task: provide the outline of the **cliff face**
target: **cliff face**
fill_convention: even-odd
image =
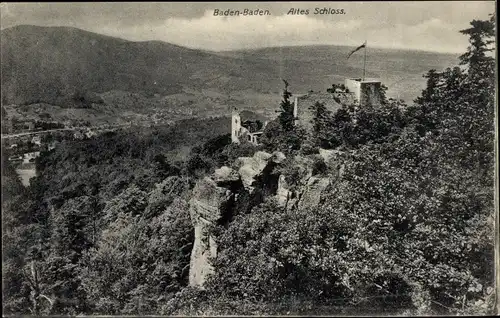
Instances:
[[[233,168],[225,166],[218,169],[211,175],[199,181],[194,188],[189,206],[192,223],[195,229],[195,239],[191,256],[189,281],[191,286],[203,287],[207,277],[213,272],[212,259],[217,257],[217,238],[212,226],[225,225],[237,214],[250,212],[251,208],[261,203],[268,198],[275,198],[282,207],[288,209],[304,209],[316,207],[321,199],[321,195],[329,185],[331,179],[327,177],[312,176],[312,159],[298,156],[293,158],[292,166],[300,171],[300,179],[292,186],[287,184],[286,177],[280,172],[286,158],[282,153],[278,152],[271,154],[264,152],[256,152],[253,157],[242,157],[237,159]]]
[[[195,239],[191,256],[190,273],[190,286],[203,286],[207,276],[212,272],[211,258],[216,257],[217,253],[216,239],[211,228],[218,224],[227,224],[237,212],[244,212],[236,209],[240,197],[245,197],[248,201],[249,195],[257,205],[261,200],[254,191],[257,186],[262,187],[258,179],[269,179],[263,173],[270,173],[275,165],[285,156],[279,153],[273,154],[258,152],[252,157],[239,158],[235,164],[238,170],[225,166],[218,169],[210,176],[206,177],[195,185],[190,203],[190,213],[195,232]]]
[[[207,275],[211,273],[213,267],[209,266],[209,257],[216,257],[217,247],[214,239],[210,233],[210,227],[222,219],[224,214],[230,207],[235,195],[228,186],[220,186],[211,178],[207,177],[197,183],[193,191],[193,196],[190,202],[190,212],[191,218],[195,231],[195,239],[191,256],[190,273],[189,281],[191,285],[202,286]]]

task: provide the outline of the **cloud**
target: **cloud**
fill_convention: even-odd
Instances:
[[[249,16],[227,17],[214,16],[212,10],[207,10],[201,18],[168,18],[155,25],[147,24],[116,28],[112,25],[93,29],[93,31],[138,41],[151,40],[155,39],[199,49],[214,50],[224,50],[272,46],[328,44],[357,46],[367,38],[370,46],[392,48],[404,48],[448,52],[463,52],[467,45],[467,39],[459,33],[457,28],[436,18],[431,19],[412,26],[396,25],[382,25],[378,27],[359,19],[341,18],[335,21],[317,19],[309,15]]]
[[[467,25],[461,26],[453,25],[436,18],[433,18],[411,26],[396,25],[389,27],[378,29],[374,28],[369,31],[367,37],[371,39],[371,43],[377,43],[378,46],[399,49],[410,49],[432,51],[440,52],[457,53],[464,52],[468,44],[468,38],[458,32]]]
[[[325,39],[345,44],[348,34],[356,31],[362,25],[362,21],[345,20],[332,23],[327,21],[315,19],[309,16],[292,15],[288,16],[248,16],[226,17],[214,16],[212,10],[207,10],[202,17],[191,19],[174,17],[166,19],[160,24],[154,26],[144,25],[118,29],[111,26],[99,28],[100,32],[115,36],[121,36],[138,41],[157,39],[176,44],[184,45],[195,48],[214,50],[249,48],[274,45],[319,44],[324,43]],[[339,41],[338,35],[344,40]]]
[[[467,38],[459,33],[460,29],[466,28],[472,19],[485,19],[489,13],[494,11],[494,3],[490,1],[416,2],[328,2],[312,3],[290,2],[266,2],[173,3],[42,3],[2,4],[2,28],[20,24],[31,24],[49,26],[72,26],[99,33],[136,41],[159,40],[190,47],[211,50],[225,50],[271,46],[326,44],[349,45],[358,45],[366,39],[370,46],[393,48],[417,49],[446,52],[463,52],[467,46]],[[258,8],[271,11],[271,16],[253,16],[225,17],[213,16],[214,8],[241,10],[246,7],[254,9]],[[345,8],[347,15],[312,15],[315,7]],[[290,8],[310,9],[310,16],[293,15],[286,15]]]

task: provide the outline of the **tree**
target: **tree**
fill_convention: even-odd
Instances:
[[[270,122],[266,127],[260,139],[264,149],[271,152],[276,151],[280,151],[286,154],[290,154],[296,152],[301,149],[302,144],[306,133],[304,129],[298,125],[287,131],[281,125],[279,121],[275,120]]]
[[[300,150],[304,138],[306,133],[304,129],[295,124],[296,119],[294,115],[294,106],[292,102],[289,101],[292,94],[288,91],[288,82],[284,80],[285,84],[285,88],[283,92],[283,98],[280,104],[279,114],[277,119],[269,123],[266,127],[260,140],[266,150],[271,151],[279,150],[287,154]]]
[[[292,95],[290,91],[288,91],[288,82],[284,80],[285,86],[282,96],[283,98],[280,104],[279,117],[278,115],[279,122],[281,126],[285,132],[289,132],[294,130],[295,125],[294,106],[290,99]]]
[[[31,290],[30,296],[32,302],[32,306],[30,309],[31,313],[36,316],[42,313],[49,313],[51,312],[54,301],[46,295],[42,293],[40,279],[40,273],[37,267],[37,262],[32,260],[30,264],[30,270],[25,270],[25,275],[26,279],[29,283]],[[41,309],[45,306],[45,310]],[[44,301],[47,304],[43,304]]]
[[[139,215],[143,214],[147,206],[147,192],[140,190],[137,186],[133,185],[123,191],[109,202],[106,205],[103,212],[103,216],[101,219],[102,226],[106,226],[107,223],[112,222],[121,214],[132,215],[132,216]]]
[[[142,315],[158,313],[160,308],[188,283],[187,278],[193,234],[186,201],[183,199],[184,193],[179,196],[157,216],[122,213],[104,229],[98,243],[92,248],[86,252],[80,263],[80,278],[82,282],[82,290],[88,297],[89,302],[93,305],[92,312],[102,314],[127,314]],[[151,195],[150,201],[156,201],[157,194],[155,190]]]
[[[398,134],[406,125],[407,120],[404,112],[406,105],[400,101],[390,100],[377,107],[368,106],[359,108],[354,105],[344,105],[332,115],[320,104],[313,105],[313,136],[316,146],[328,149],[340,147],[357,148],[368,143],[377,143],[386,142]]]
[[[460,56],[461,64],[468,66],[469,72],[468,70],[469,75],[477,80],[482,79],[492,79],[494,75],[494,68],[495,60],[493,56],[487,56],[487,53],[495,50],[490,46],[495,43],[495,14],[491,14],[489,20],[475,20],[471,21],[471,27],[460,31],[460,33],[469,36],[470,47],[469,45],[467,52]]]
[[[379,91],[380,97],[380,102],[382,105],[387,104],[388,100],[387,97],[387,93],[388,87],[386,85],[382,84],[381,83],[380,89],[380,93]]]
[[[439,73],[434,69],[430,69],[426,74],[422,76],[427,79],[426,88],[422,91],[421,96],[417,97],[418,98],[414,102],[420,105],[434,101],[438,96],[435,96],[439,93],[438,87],[441,77],[441,73]]]

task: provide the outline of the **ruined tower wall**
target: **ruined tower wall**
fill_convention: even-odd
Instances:
[[[239,143],[239,132],[241,128],[241,118],[238,112],[234,111],[233,111],[232,115],[231,128],[231,138],[233,143]]]
[[[371,80],[362,80],[359,78],[354,79],[346,79],[345,84],[346,88],[352,93],[357,101],[358,105],[362,106],[371,104],[372,105],[379,105],[381,100],[380,92],[381,90],[381,82],[377,80],[369,79]]]

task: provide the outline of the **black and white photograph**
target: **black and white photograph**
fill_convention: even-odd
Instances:
[[[1,2],[1,124],[2,316],[178,316],[484,316],[500,314],[499,258],[496,1],[353,1],[278,2]]]

